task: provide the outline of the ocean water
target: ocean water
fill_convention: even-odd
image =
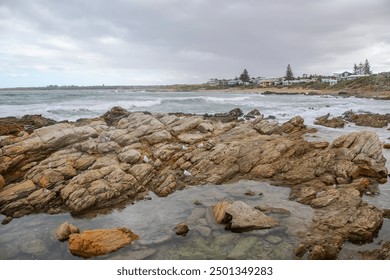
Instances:
[[[15,219],[8,225],[0,225],[0,259],[75,259],[67,250],[67,245],[56,240],[53,232],[58,225],[67,220],[84,229],[119,226],[127,226],[142,236],[140,240],[127,249],[101,258],[118,258],[203,259],[232,258],[251,259],[255,258],[274,259],[292,259],[291,251],[297,241],[296,233],[304,227],[313,213],[307,209],[288,201],[288,189],[275,188],[261,182],[241,182],[231,186],[203,186],[177,192],[165,198],[158,198],[151,194],[152,201],[141,201],[122,209],[116,209],[107,214],[100,214],[94,217],[83,217],[76,218],[66,214],[50,216],[41,214]],[[310,141],[326,140],[331,141],[341,135],[352,131],[367,130],[374,130],[382,141],[390,143],[390,131],[385,128],[378,128],[359,127],[349,123],[344,129],[334,129],[313,125],[315,118],[330,113],[334,118],[350,110],[359,113],[368,112],[384,114],[389,113],[390,101],[386,100],[364,99],[352,97],[299,95],[263,95],[259,93],[189,92],[183,93],[117,91],[105,90],[56,90],[54,91],[0,91],[0,117],[11,116],[22,116],[28,114],[39,114],[58,121],[65,120],[74,121],[78,119],[100,116],[115,106],[121,106],[129,111],[176,112],[207,114],[226,112],[239,106],[245,113],[257,108],[265,117],[273,116],[278,122],[284,122],[295,116],[299,115],[304,118],[307,125],[318,129],[317,133],[307,135],[306,139]],[[291,219],[282,216],[288,226],[275,231],[247,233],[240,235],[226,232],[221,228],[210,227],[207,221],[210,205],[222,197],[229,197],[233,199],[241,199],[253,204],[266,201],[269,205],[285,205],[288,210],[306,214],[302,217]],[[386,219],[381,231],[373,243],[359,246],[347,243],[340,254],[340,258],[347,259],[359,258],[359,250],[377,248],[382,243],[390,240],[390,223]],[[187,238],[175,237],[170,228],[195,213],[203,213],[200,224],[189,224],[195,228]],[[364,197],[366,201],[381,208],[390,208],[390,182],[380,186],[381,194]],[[248,188],[265,194],[263,198],[252,198],[242,195]],[[390,171],[390,150],[384,150],[387,167]],[[155,213],[154,208],[160,208],[162,215],[145,217],[145,213]],[[202,206],[193,205],[193,199],[202,202]],[[261,235],[264,242],[253,241]],[[248,250],[249,244],[258,250]],[[223,240],[227,241],[230,246],[224,245]],[[15,241],[15,232],[20,237]],[[261,250],[266,255],[258,255]]]
[[[247,112],[255,108],[266,116],[274,116],[279,120],[285,120],[300,114],[310,125],[316,117],[330,113],[335,116],[340,115],[346,111],[388,113],[390,106],[390,101],[357,98],[353,97],[346,98],[334,96],[290,95],[285,96],[277,95],[263,95],[259,93],[234,93],[212,92],[172,92],[145,92],[98,90],[62,90],[36,91],[0,91],[0,117],[11,116],[22,116],[26,114],[41,114],[46,117],[59,121],[64,120],[74,121],[80,118],[95,117],[103,114],[114,106],[120,106],[130,111],[171,112],[200,113],[215,113],[225,112],[238,107]]]

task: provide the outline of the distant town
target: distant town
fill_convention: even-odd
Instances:
[[[352,71],[345,71],[326,76],[314,74],[304,74],[299,77],[294,77],[292,67],[288,63],[286,73],[283,77],[251,77],[245,68],[240,76],[233,79],[210,79],[207,83],[207,85],[214,86],[248,86],[250,85],[262,87],[283,86],[318,83],[319,82],[328,84],[329,86],[333,86],[339,82],[347,80],[351,80],[372,75],[372,72],[367,58],[364,63],[354,64]]]
[[[234,78],[213,78],[201,84],[183,84],[161,85],[94,85],[90,86],[68,85],[49,85],[41,87],[27,87],[5,88],[0,88],[0,91],[9,90],[111,90],[115,92],[124,90],[138,92],[138,91],[151,92],[163,92],[180,91],[184,92],[200,90],[222,90],[232,88],[236,89],[261,88],[270,88],[274,87],[283,88],[287,87],[296,88],[304,88],[314,90],[330,89],[331,90],[339,90],[348,89],[349,83],[363,81],[365,77],[369,79],[358,85],[354,85],[355,88],[359,87],[363,87],[370,83],[371,87],[370,90],[390,91],[390,72],[385,72],[373,74],[368,60],[363,63],[354,64],[351,71],[336,72],[331,75],[303,74],[300,76],[295,76],[293,72],[292,66],[288,63],[285,75],[281,77],[252,77],[246,69],[238,76]]]

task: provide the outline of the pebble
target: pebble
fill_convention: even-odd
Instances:
[[[239,240],[233,249],[228,255],[227,257],[230,259],[241,259],[245,258],[246,255],[249,250],[258,242],[258,238],[254,237],[246,237],[248,238],[243,238]]]
[[[118,255],[111,259],[124,260],[122,259],[135,260],[142,260],[153,255],[157,252],[157,250],[149,248],[150,249],[139,250],[137,251],[127,252],[123,254]]]
[[[175,228],[175,231],[176,235],[186,236],[189,231],[189,229],[187,225],[188,224],[182,223],[178,224]]]
[[[247,192],[246,190],[244,194],[248,196],[254,196],[255,194],[255,192],[251,190],[247,190]]]
[[[204,218],[206,214],[206,208],[195,208],[192,212],[190,216],[189,216],[187,220],[192,223],[195,222],[201,218]]]
[[[275,244],[277,244],[281,242],[282,240],[283,242],[283,239],[277,236],[273,235],[270,235],[266,237],[265,240],[270,243]]]
[[[32,254],[37,256],[41,256],[47,253],[48,253],[48,251],[45,244],[42,240],[38,239],[34,239],[30,240],[26,240],[22,243],[19,246],[20,251],[21,251],[28,254]]]

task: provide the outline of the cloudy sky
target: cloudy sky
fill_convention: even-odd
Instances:
[[[390,71],[390,0],[142,0],[69,0],[65,1],[49,0],[0,0],[0,87],[45,86],[50,84],[67,85],[71,84],[82,85],[139,85],[207,82],[208,78],[235,78],[246,68],[251,76],[284,76],[287,64],[291,64],[295,76],[305,73],[329,74],[338,71],[352,69],[353,64],[368,59],[374,72]]]

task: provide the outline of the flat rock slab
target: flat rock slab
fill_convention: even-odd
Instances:
[[[83,257],[90,257],[102,255],[112,252],[116,251],[121,248],[135,240],[139,239],[139,236],[135,234],[130,230],[126,228],[115,228],[113,229],[105,229],[87,230],[81,233],[77,234],[71,234],[69,238],[69,249],[72,254]]]
[[[256,208],[252,207],[241,201],[229,202],[231,201],[221,201],[213,206],[213,211],[214,217],[216,222],[220,224],[226,224],[226,228],[231,230],[235,232],[240,232],[253,230],[270,228],[278,225],[278,222],[274,219],[268,216]]]
[[[232,216],[231,226],[230,230],[239,232],[249,230],[270,228],[278,225],[278,222],[274,219],[270,217],[258,210],[252,207],[241,201],[234,202],[225,209],[226,213]]]

